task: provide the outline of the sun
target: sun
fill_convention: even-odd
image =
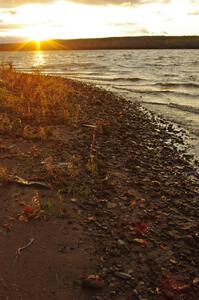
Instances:
[[[49,40],[51,36],[50,29],[47,27],[41,26],[37,26],[31,26],[27,28],[26,29],[26,36],[28,40],[34,41],[38,43],[42,42],[43,41]]]
[[[46,33],[40,32],[39,33],[36,29],[35,31],[31,32],[28,36],[30,40],[37,42],[45,41],[49,39],[50,37],[50,35]]]
[[[42,36],[36,35],[38,36],[34,36],[30,37],[32,41],[38,42],[39,43],[47,39]]]

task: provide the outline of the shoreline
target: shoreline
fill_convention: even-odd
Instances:
[[[0,146],[1,170],[0,174],[1,206],[1,238],[2,250],[1,260],[3,279],[0,294],[3,299],[9,296],[14,299],[36,299],[34,295],[40,295],[40,299],[55,299],[106,300],[110,299],[127,300],[132,298],[153,300],[182,299],[196,300],[199,295],[198,262],[198,221],[199,176],[196,171],[190,164],[186,152],[179,153],[175,146],[176,142],[180,144],[184,141],[175,134],[175,129],[168,125],[162,128],[153,115],[149,116],[137,105],[124,100],[105,90],[74,80],[38,75],[37,80],[31,75],[13,73],[10,86],[6,81],[1,83],[0,96],[0,115],[1,119],[0,136]],[[35,106],[37,102],[32,102],[33,106],[28,109],[33,115],[28,114],[22,106],[17,106],[21,100],[26,101],[29,96],[28,83],[39,93],[34,98],[43,97],[41,107],[45,109],[41,119],[37,116],[41,111]],[[14,260],[15,268],[8,268],[9,263],[15,256],[15,250],[27,244],[30,238],[34,238],[33,244],[27,249],[22,250],[21,255]],[[62,115],[62,98],[66,99],[66,114]],[[45,101],[51,101],[53,96],[57,96],[53,109]],[[18,181],[18,177],[29,181]],[[55,106],[58,111],[53,115]],[[67,91],[63,95],[63,88]]]
[[[75,50],[98,50],[109,49],[113,50],[130,49],[138,49],[136,50],[145,49],[199,49],[199,36],[131,36],[133,37],[128,36],[126,37],[110,37],[98,38],[76,39],[68,39],[66,40],[60,39],[41,41],[39,45],[39,50],[52,50],[66,50],[66,51],[70,49]],[[13,51],[18,50],[38,50],[38,45],[33,41],[26,41],[28,42],[14,43],[5,43],[0,44],[0,51],[4,51],[9,50]]]
[[[186,149],[187,153],[194,156],[196,161],[198,161],[199,162],[199,144],[198,137],[199,139],[199,134],[198,132],[194,132],[191,126],[185,126],[185,124],[181,123],[179,118],[175,120],[173,116],[169,116],[169,113],[164,115],[164,114],[159,111],[161,110],[154,109],[150,107],[152,105],[147,105],[147,103],[145,103],[144,106],[146,109],[154,113],[161,119],[163,119],[172,124],[175,129],[176,133],[179,131],[180,134],[182,130],[183,132],[184,130],[184,142]]]

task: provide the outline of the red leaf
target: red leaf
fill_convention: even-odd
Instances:
[[[189,288],[189,285],[188,285],[180,278],[171,274],[167,274],[169,275],[164,276],[162,280],[162,289],[163,293],[171,298],[175,298],[175,294],[182,293],[187,289]]]
[[[28,215],[35,213],[34,212],[33,208],[29,206],[28,206],[24,208],[24,213]]]
[[[138,222],[136,223],[134,223],[133,226],[134,226],[133,233],[137,236],[142,236],[148,232],[149,231],[149,227],[146,223]]]

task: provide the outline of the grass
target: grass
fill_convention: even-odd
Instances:
[[[22,173],[18,175],[27,178],[28,169],[30,173],[29,178],[34,177],[31,173],[36,174],[52,186],[65,192],[72,197],[76,197],[80,195],[87,198],[91,194],[90,185],[84,182],[84,177],[89,176],[95,177],[101,174],[105,167],[103,161],[98,157],[97,148],[97,142],[104,136],[108,136],[110,131],[110,122],[101,118],[99,120],[92,112],[92,104],[96,102],[95,94],[83,86],[81,95],[78,96],[79,92],[76,86],[72,81],[63,79],[59,77],[54,77],[41,75],[38,71],[33,74],[26,74],[18,72],[13,68],[12,64],[5,64],[0,66],[0,134],[4,137],[12,138],[17,137],[17,146],[19,149],[17,159],[23,165],[25,157],[23,151],[27,156],[27,167],[22,167],[26,170],[25,173],[21,166]],[[80,133],[80,140],[83,146],[87,143],[86,150],[82,156],[80,143],[75,136]],[[0,172],[0,181],[6,183],[6,171],[2,169]],[[66,150],[64,143],[70,140],[71,136],[75,142],[73,146],[69,144]],[[82,124],[87,126],[85,130],[81,133]],[[28,144],[32,146],[26,154]],[[63,156],[60,150],[59,145],[63,148]],[[80,147],[79,149],[73,149],[73,147]],[[43,163],[39,162],[43,157]],[[9,155],[13,159],[12,154]]]
[[[80,105],[72,105],[70,102],[74,89],[67,87],[61,78],[53,78],[49,76],[43,76],[38,72],[34,74],[27,74],[16,72],[16,71],[11,64],[0,65],[0,85],[1,91],[0,104],[0,108],[6,107],[6,108],[14,111],[22,121],[27,120],[31,121],[34,124],[42,124],[71,123],[72,119],[76,126],[81,109]]]
[[[2,166],[0,166],[0,187],[1,185],[1,184],[8,183],[9,181],[9,174],[8,169]]]

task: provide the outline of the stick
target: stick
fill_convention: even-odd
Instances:
[[[27,248],[34,242],[34,238],[31,238],[28,244],[24,245],[24,246],[17,249],[16,253],[19,257],[21,255],[21,251]]]

